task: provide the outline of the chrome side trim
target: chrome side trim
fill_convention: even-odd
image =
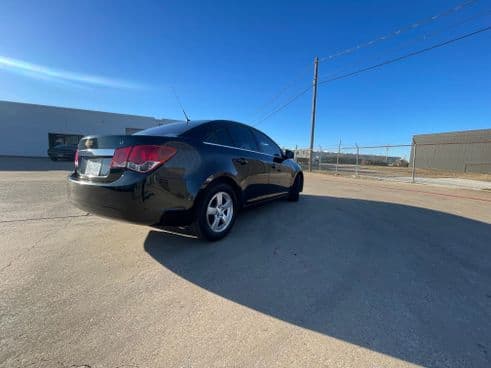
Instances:
[[[288,194],[290,192],[286,191],[283,191],[285,192],[280,192],[269,194],[264,195],[253,198],[248,200],[247,203],[251,203],[263,200],[270,199],[271,199],[284,196]]]
[[[276,156],[261,152],[252,150],[245,149],[237,147],[230,146],[226,145],[218,144],[210,142],[205,142],[204,140],[203,144],[205,144],[215,146],[222,147],[226,148],[239,150],[249,152],[260,154],[272,157],[279,157],[277,156]]]
[[[79,150],[79,156],[101,156],[110,157],[114,156],[115,149],[85,149],[83,150]]]

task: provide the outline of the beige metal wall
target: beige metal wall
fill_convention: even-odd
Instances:
[[[435,169],[462,172],[470,172],[491,173],[491,129],[473,130],[468,131],[417,135],[413,137],[413,142],[416,146],[416,155],[415,162],[416,168]],[[414,145],[410,156],[414,158]]]

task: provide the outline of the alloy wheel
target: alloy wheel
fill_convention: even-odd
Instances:
[[[214,194],[210,200],[208,204],[206,214],[207,222],[211,230],[215,232],[221,232],[225,230],[229,225],[232,221],[234,208],[233,201],[230,195],[227,192],[221,191]]]

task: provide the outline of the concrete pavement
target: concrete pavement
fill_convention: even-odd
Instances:
[[[314,174],[306,176],[305,192],[298,203],[280,201],[242,212],[229,236],[219,243],[206,243],[141,227],[86,215],[65,202],[65,171],[2,171],[0,175],[0,367],[282,367],[286,366],[371,367],[490,367],[491,359],[491,193],[337,177]]]

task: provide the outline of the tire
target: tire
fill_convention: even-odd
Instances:
[[[214,241],[224,238],[233,227],[238,210],[238,201],[235,193],[233,189],[230,185],[223,183],[219,183],[208,188],[196,207],[195,221],[193,227],[198,237],[203,240]],[[215,214],[213,212],[215,208]]]
[[[297,175],[292,186],[290,188],[288,196],[288,201],[295,202],[297,202],[299,199],[301,184],[301,179],[300,175]]]
[[[57,158],[55,157],[50,157],[51,161],[57,161]]]

